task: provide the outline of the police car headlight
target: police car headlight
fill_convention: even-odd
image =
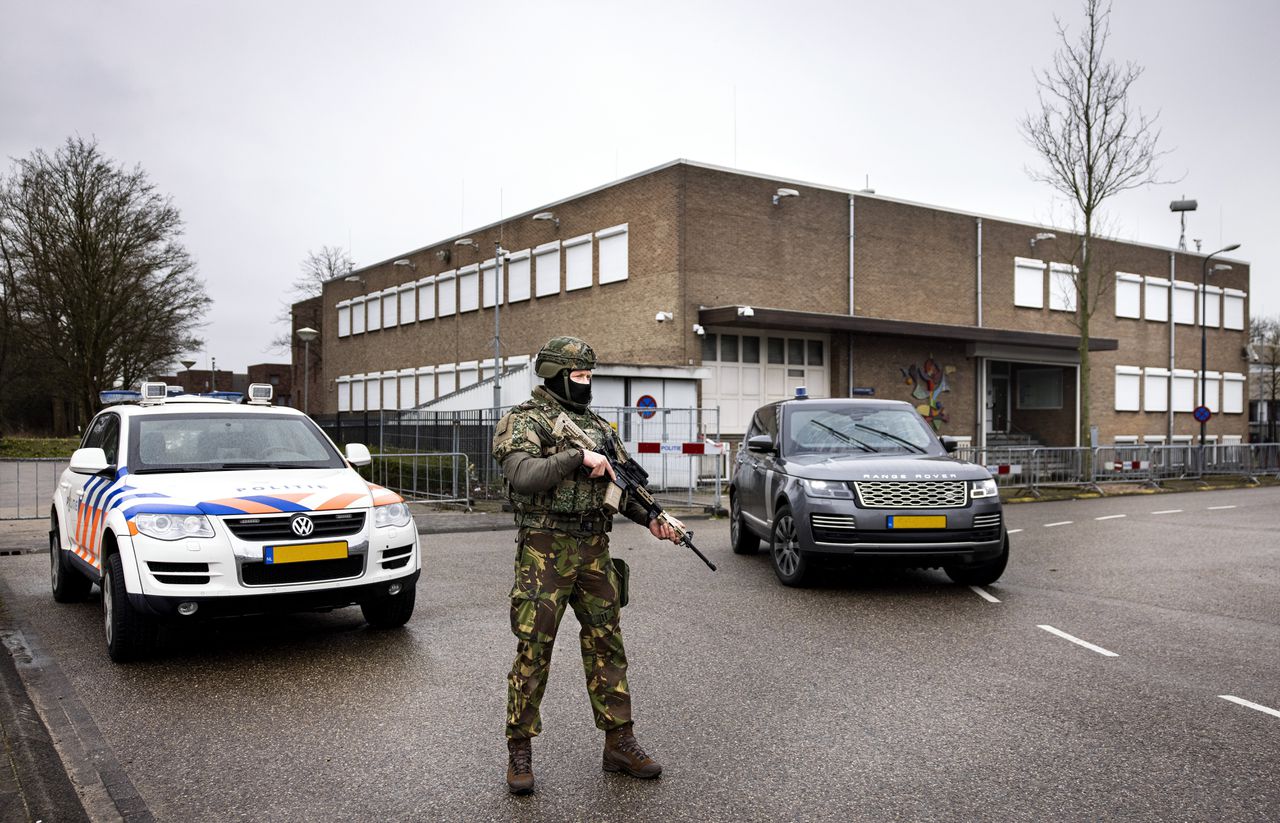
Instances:
[[[972,481],[971,486],[970,494],[972,498],[979,498],[994,497],[998,496],[999,492],[995,479],[986,479],[984,480]]]
[[[175,540],[199,537],[210,538],[214,536],[214,530],[205,515],[153,513],[142,513],[136,515],[133,521],[139,532],[147,536],[162,540]]]
[[[852,499],[853,493],[845,483],[838,481],[816,480],[802,480],[807,496],[818,497]]]
[[[411,520],[411,516],[406,503],[393,503],[374,507],[374,524],[378,527],[402,527],[408,525]]]

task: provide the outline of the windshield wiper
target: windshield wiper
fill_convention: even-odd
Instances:
[[[866,452],[874,453],[878,451],[864,442],[851,437],[825,424],[815,420],[811,422],[816,426],[829,432],[837,438],[850,445],[854,445]]]
[[[854,423],[854,427],[874,433],[892,441],[897,442],[909,448],[917,453],[923,453],[925,449],[905,439],[887,432],[859,423]]]
[[[267,469],[300,469],[315,468],[314,466],[300,465],[296,463],[243,462],[238,463],[225,463],[220,466],[221,470]]]
[[[199,472],[217,471],[219,467],[189,466],[170,466],[168,467],[152,467],[133,470],[131,474],[174,473]]]

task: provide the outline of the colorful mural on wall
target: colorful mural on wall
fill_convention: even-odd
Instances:
[[[954,372],[954,368],[941,366],[931,356],[921,365],[914,364],[900,368],[905,384],[911,387],[911,396],[918,402],[915,409],[938,431],[942,423],[949,422],[949,418],[941,399],[941,393],[950,391],[947,374]]]

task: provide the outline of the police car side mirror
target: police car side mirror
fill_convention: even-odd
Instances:
[[[70,470],[78,474],[94,475],[106,470],[109,466],[104,450],[100,448],[83,448],[75,450],[70,461]]]
[[[940,438],[942,445],[947,453],[954,453],[959,447],[959,442],[954,438],[948,436],[944,436]]]
[[[371,455],[366,445],[355,443],[346,444],[345,451],[346,458],[352,465],[359,466],[369,465],[372,461]]]
[[[752,436],[747,442],[748,451],[760,453],[768,453],[776,450],[770,436],[766,434]]]

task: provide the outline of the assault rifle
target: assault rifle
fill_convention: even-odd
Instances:
[[[623,451],[615,447],[616,434],[610,428],[602,451],[612,469],[615,478],[606,494],[605,507],[610,514],[618,512],[623,491],[643,506],[650,519],[671,527],[676,532],[680,544],[689,548],[714,572],[717,567],[693,544],[693,532],[666,513],[647,488],[648,474],[632,457],[623,462],[617,456]],[[584,431],[566,415],[561,413],[555,422],[552,434],[558,440],[565,440],[584,449],[596,451],[598,447]]]

